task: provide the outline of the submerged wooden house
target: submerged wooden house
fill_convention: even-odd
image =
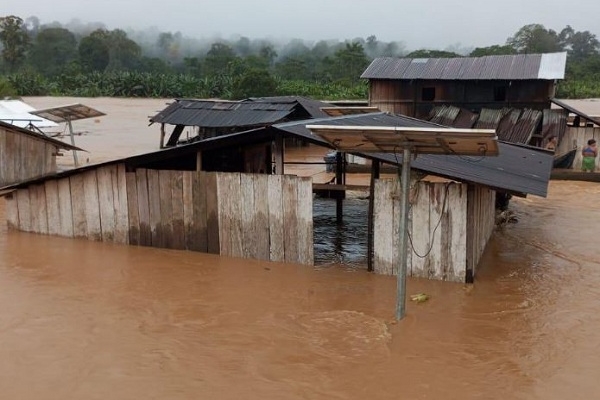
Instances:
[[[33,131],[0,121],[0,187],[12,184],[33,178],[55,173],[57,169],[56,159],[61,150],[82,150],[76,147]]]
[[[149,246],[194,250],[232,256],[309,264],[313,263],[314,243],[324,239],[313,236],[312,179],[284,174],[285,153],[273,151],[277,144],[287,138],[329,148],[329,144],[306,129],[307,123],[376,126],[441,127],[428,122],[384,113],[374,113],[289,122],[203,140],[155,152],[76,169],[6,187],[8,224],[11,228],[25,231]],[[482,253],[494,227],[495,189],[523,196],[530,194],[545,196],[552,162],[551,154],[527,147],[499,143],[499,157],[418,156],[412,165],[419,179],[431,174],[445,181],[415,180],[416,193],[412,207],[411,230],[415,253],[433,244],[431,251],[422,258],[413,257],[410,266],[411,275],[460,282],[471,281]],[[393,273],[397,255],[395,243],[396,189],[393,182],[380,181],[377,173],[380,163],[398,166],[402,159],[391,154],[355,154],[372,159],[371,212],[369,218],[371,237],[368,253],[373,254],[372,270],[378,273]]]

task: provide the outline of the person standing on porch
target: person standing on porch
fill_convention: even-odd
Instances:
[[[594,172],[595,170],[595,160],[598,153],[595,139],[589,139],[586,145],[582,150],[582,157],[583,155],[582,164],[582,171],[587,172],[585,171]]]

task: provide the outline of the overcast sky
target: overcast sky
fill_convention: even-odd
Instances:
[[[322,39],[349,39],[374,35],[381,41],[403,41],[407,49],[426,48],[444,49],[450,46],[472,47],[502,44],[522,26],[531,23],[540,23],[559,32],[567,24],[580,31],[588,30],[600,37],[600,25],[597,21],[600,11],[600,1],[572,0],[568,2],[553,0],[503,0],[499,1],[469,0],[452,1],[448,0],[411,1],[393,0],[306,0],[300,1],[278,0],[183,0],[156,2],[143,0],[0,0],[0,16],[16,15],[24,19],[30,16],[37,16],[42,24],[57,21],[63,23],[78,19],[85,23],[102,22],[110,29],[120,28],[142,30],[153,27],[166,32],[180,32],[185,36],[201,38],[218,35],[226,38],[238,34],[254,39],[267,38],[282,40],[297,38],[312,41]]]

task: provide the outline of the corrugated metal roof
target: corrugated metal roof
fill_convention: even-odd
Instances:
[[[546,145],[547,139],[551,136],[556,136],[559,144],[561,142],[566,130],[567,124],[567,111],[562,109],[558,110],[545,109],[543,110],[542,127],[542,132],[543,144]]]
[[[208,128],[253,127],[269,125],[284,120],[295,113],[301,114],[302,118],[315,117],[323,117],[327,115],[319,108],[329,106],[330,104],[300,97],[290,96],[283,97],[253,98],[235,102],[229,101],[220,101],[185,99],[178,99],[149,120],[152,122],[163,123],[174,125],[197,126]]]
[[[534,54],[503,55],[495,56],[453,58],[440,58],[418,59],[381,57],[375,59],[362,74],[360,78],[373,79],[384,79],[407,80],[419,79],[427,80],[545,80],[564,79],[566,63],[566,52],[560,53]]]
[[[499,142],[500,155],[496,157],[474,157],[439,155],[418,155],[412,164],[415,169],[431,174],[459,181],[468,182],[514,193],[546,196],[553,159],[553,155],[546,151]],[[151,153],[126,158],[66,171],[40,179],[32,180],[3,188],[8,189],[25,186],[47,179],[67,176],[104,165],[110,165],[123,162],[131,166],[142,167],[146,163],[179,158],[182,154],[193,153],[201,149],[212,149],[217,150],[228,146],[258,143],[270,140],[281,134],[331,148],[329,144],[306,128],[306,124],[370,126],[427,127],[437,127],[441,125],[404,116],[393,115],[385,113],[375,113],[328,118],[312,119],[284,123],[234,134],[224,135]],[[402,156],[391,154],[365,154],[356,152],[356,155],[379,160],[391,164],[402,163]]]
[[[543,197],[547,196],[547,188],[553,161],[553,156],[546,151],[532,147],[498,142],[500,151],[498,157],[473,157],[442,155],[419,155],[412,163],[412,167],[427,173],[461,181],[474,183],[509,192],[523,194],[531,194]],[[433,123],[404,116],[378,113],[305,121],[297,121],[276,125],[272,127],[300,137],[315,143],[330,147],[327,142],[313,134],[306,128],[306,124],[332,125],[425,127],[440,126]],[[402,162],[402,155],[375,153],[364,154],[357,151],[356,155],[379,160],[387,163],[396,164]]]

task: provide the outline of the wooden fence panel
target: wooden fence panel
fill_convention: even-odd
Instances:
[[[132,172],[126,172],[126,179],[127,202],[128,214],[128,226],[129,244],[134,245],[140,245],[140,225],[139,204],[136,173]]]
[[[254,176],[253,184],[254,196],[255,218],[254,224],[256,241],[255,242],[256,249],[255,258],[262,260],[270,260],[270,243],[269,220],[269,198],[268,200],[269,184],[268,175],[258,174]]]
[[[173,248],[173,200],[172,202],[173,171],[163,170],[158,171],[159,176],[160,210],[160,222],[157,228],[161,230],[159,247],[168,248]]]
[[[219,197],[218,195],[220,183],[218,177],[218,173],[206,173],[206,197],[207,219],[207,242],[208,252],[214,254],[219,254],[220,250],[219,221],[220,218],[219,213]]]
[[[298,228],[297,205],[298,201],[297,182],[296,178],[288,175],[283,175],[283,186],[282,190],[283,200],[284,241],[285,261],[291,263],[297,263],[299,260],[298,241]]]
[[[283,175],[270,175],[268,178],[268,198],[269,220],[270,250],[270,260],[272,261],[281,262],[285,260],[284,233],[283,204]]]
[[[74,237],[87,237],[86,200],[84,186],[84,178],[82,174],[77,174],[70,177],[70,186],[72,210],[73,222],[73,233]]]
[[[27,232],[31,232],[31,215],[30,192],[28,187],[24,189],[19,189],[16,191],[17,203],[18,207],[19,229]]]
[[[129,214],[127,184],[126,172],[124,164],[119,164],[112,178],[113,184],[113,194],[114,206],[116,211],[115,222],[115,232],[114,239],[116,243],[125,244],[129,244]],[[135,180],[133,183],[135,188]]]
[[[149,190],[147,170],[145,169],[138,169],[136,172],[136,180],[138,203],[139,221],[140,239],[139,244],[143,246],[152,246],[152,227],[150,215],[150,211]]]
[[[114,199],[112,177],[114,171],[116,175],[116,166],[107,166],[97,169],[98,198],[100,211],[101,233],[103,241],[114,241],[115,228],[116,222],[116,210],[114,206]]]
[[[96,170],[93,170],[82,173],[84,189],[85,209],[85,217],[87,229],[87,235],[88,239],[99,241],[102,240],[101,218],[100,211],[100,204],[98,192],[98,183]]]
[[[150,222],[151,236],[151,245],[154,247],[164,247],[164,241],[162,237],[161,220],[161,201],[160,194],[159,171],[150,169],[146,170],[148,181],[148,197]]]
[[[298,199],[296,212],[298,224],[297,236],[298,252],[298,263],[306,265],[313,265],[314,261],[313,219],[313,205],[312,182],[312,178],[297,178],[297,195]]]
[[[71,191],[71,186],[69,178],[58,179],[57,185],[58,189],[59,212],[60,220],[60,235],[66,237],[74,237],[73,214]]]
[[[193,175],[192,199],[193,203],[193,222],[195,242],[194,243],[192,249],[197,251],[208,252],[208,211],[207,207],[208,185],[209,176],[205,173],[201,172],[195,172]],[[218,229],[215,225],[214,231],[218,234]],[[216,240],[216,248],[220,247],[218,246],[218,237]],[[216,197],[216,186],[215,189],[215,194],[212,196]]]
[[[241,207],[241,220],[240,220],[242,239],[242,257],[247,258],[257,258],[257,238],[255,232],[255,210],[254,187],[254,178],[252,174],[240,174],[240,189],[242,202]]]
[[[17,202],[17,192],[13,190],[13,192],[5,196],[7,223],[8,229],[19,230],[18,200]]]
[[[48,234],[48,224],[46,204],[45,187],[43,183],[39,185],[33,185],[29,187],[30,191],[31,210],[32,222],[32,232],[44,234]]]
[[[448,207],[448,223],[450,227],[448,248],[447,263],[448,267],[446,272],[448,276],[453,277],[449,280],[458,281],[463,281],[466,277],[467,253],[467,214],[468,210],[467,205],[467,185],[461,184],[453,184],[450,189],[448,203],[452,207]]]
[[[185,236],[184,220],[183,185],[183,171],[172,171],[172,180],[171,184],[172,194],[172,248],[177,249],[186,249]]]
[[[240,173],[217,173],[218,185],[217,189],[218,195],[218,222],[220,249],[220,254],[235,257],[243,257],[241,221],[242,219],[242,206],[240,180]]]
[[[51,235],[57,235],[61,234],[62,230],[61,225],[59,201],[58,188],[58,181],[53,179],[47,181],[44,183],[46,196],[46,204],[48,223],[48,233]]]
[[[392,197],[394,188],[394,183],[390,180],[375,180],[374,205],[374,271],[379,274],[390,275],[393,273],[393,249],[394,245],[393,210],[393,201]]]

